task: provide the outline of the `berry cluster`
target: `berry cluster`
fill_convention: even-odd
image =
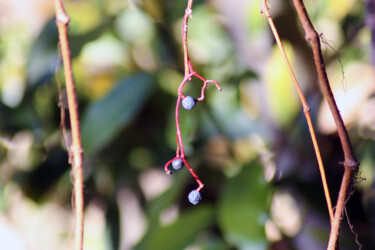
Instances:
[[[191,5],[192,7],[192,0],[189,0],[188,4],[183,21],[182,32],[184,54],[185,70],[185,76],[178,89],[178,95],[175,112],[176,126],[176,137],[177,143],[176,156],[165,164],[164,168],[167,174],[173,173],[169,170],[169,166],[171,163],[174,170],[179,170],[185,165],[188,169],[199,185],[197,189],[193,190],[189,193],[188,198],[189,202],[195,205],[199,203],[202,198],[200,192],[204,185],[196,174],[186,161],[184,147],[182,139],[181,134],[179,119],[179,111],[180,103],[187,110],[192,110],[196,106],[197,102],[203,101],[205,98],[205,90],[208,83],[214,83],[219,91],[221,91],[221,88],[218,83],[214,80],[207,80],[200,75],[194,71],[189,58],[187,46],[187,36],[188,20],[191,16],[192,12]],[[191,96],[185,96],[182,92],[183,87],[186,83],[191,81],[192,77],[196,77],[200,79],[203,83],[201,91],[201,96],[196,99]]]
[[[187,77],[186,76],[180,85],[178,92],[178,96],[177,101],[175,113],[176,123],[176,127],[177,131],[176,136],[177,144],[176,157],[175,157],[166,163],[164,168],[167,174],[173,173],[169,170],[169,166],[171,163],[173,170],[179,170],[185,165],[189,170],[192,175],[196,180],[199,185],[197,189],[190,192],[188,198],[190,202],[194,205],[198,204],[201,199],[200,191],[204,185],[196,174],[186,161],[184,147],[182,139],[181,134],[179,119],[179,110],[180,104],[187,110],[192,110],[196,105],[197,101],[203,101],[205,97],[204,94],[207,83],[211,82],[215,84],[218,90],[221,91],[219,84],[213,80],[207,80],[195,72],[191,72]],[[195,76],[203,81],[203,85],[200,97],[196,99],[190,96],[186,96],[182,94],[182,89],[185,84],[190,81],[192,76]]]

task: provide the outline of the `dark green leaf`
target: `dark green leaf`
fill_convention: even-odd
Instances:
[[[33,46],[29,58],[28,64],[27,81],[30,86],[34,86],[42,83],[49,82],[56,71],[58,60],[58,33],[55,18],[52,18],[45,26]],[[85,34],[73,36],[69,36],[70,47],[71,51],[71,57],[73,58],[79,55],[84,45],[91,41],[96,39],[109,27],[112,22],[112,18],[100,24],[99,26]]]
[[[90,155],[101,148],[108,144],[114,136],[118,133],[120,129],[127,125],[138,112],[149,96],[154,86],[152,76],[145,74],[139,74],[126,79],[121,82],[105,97],[91,104],[83,115],[82,122],[82,140],[86,155]]]
[[[118,204],[114,202],[110,202],[107,209],[106,214],[106,220],[107,224],[108,236],[110,238],[108,244],[112,245],[111,246],[111,249],[119,249],[120,237],[120,213],[119,209]]]
[[[30,86],[34,86],[47,81],[54,75],[56,69],[57,57],[58,32],[56,26],[55,17],[48,22],[46,24],[32,48],[29,57],[27,69],[27,81]]]
[[[261,164],[257,161],[245,166],[241,172],[228,183],[223,192],[219,202],[218,213],[219,226],[224,234],[227,241],[242,249],[266,249],[265,222],[268,216],[265,211],[267,211],[267,206],[270,189],[263,177],[263,170]]]
[[[187,171],[177,171],[179,172],[174,172],[170,178],[173,178],[173,185],[161,195],[150,202],[147,207],[147,216],[150,223],[149,227],[149,231],[153,230],[154,226],[156,226],[161,213],[166,209],[176,202],[181,196],[182,191],[185,186],[188,179],[191,176],[187,174]]]
[[[229,248],[227,244],[225,244],[225,242],[219,238],[209,237],[206,234],[202,239],[199,239],[192,245],[192,249],[209,250],[226,250]]]
[[[169,250],[178,250],[183,249],[191,243],[196,235],[203,230],[209,227],[213,223],[214,219],[214,212],[212,207],[203,205],[198,205],[187,212],[183,213],[176,222],[170,225],[166,226],[161,226],[155,230],[152,230],[150,233],[146,234],[142,241],[137,245],[135,249],[150,250],[158,249]]]

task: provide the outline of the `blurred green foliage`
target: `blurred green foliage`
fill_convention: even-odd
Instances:
[[[144,102],[149,96],[153,88],[153,85],[151,76],[145,75],[136,75],[130,78],[126,78],[123,82],[117,84],[115,88],[103,98],[97,102],[93,102],[87,109],[86,113],[83,114],[82,119],[82,141],[85,153],[88,157],[109,143],[122,127],[127,125],[142,106]]]
[[[91,249],[325,249],[329,231],[329,218],[317,165],[307,126],[298,100],[264,17],[260,15],[257,1],[194,1],[193,18],[189,22],[189,50],[194,69],[208,79],[216,79],[224,89],[221,93],[209,84],[205,100],[192,111],[180,110],[180,120],[188,161],[205,184],[202,203],[192,207],[186,197],[196,184],[186,168],[168,177],[164,172],[163,165],[174,157],[176,144],[174,112],[179,84],[183,78],[183,63],[181,43],[181,25],[186,2],[166,0],[121,1],[113,0],[92,0],[88,1],[64,1],[71,20],[69,25],[74,74],[77,86],[85,161],[85,247]],[[60,128],[59,97],[57,83],[64,85],[53,6],[25,0],[26,15],[21,5],[5,4],[0,33],[0,231],[4,249],[71,249],[74,219],[71,203],[72,182],[66,147]],[[349,129],[355,151],[362,164],[357,180],[366,179],[353,188],[354,193],[347,205],[348,216],[365,250],[375,247],[374,145],[375,131],[373,69],[369,62],[370,33],[362,22],[364,8],[360,2],[320,0],[307,3],[313,21],[323,36],[336,50],[348,73],[344,81],[334,51],[323,44],[323,50],[335,94],[344,97],[337,102]],[[275,20],[310,106],[323,156],[332,198],[335,204],[342,172],[339,162],[343,160],[340,144],[324,107],[312,62],[312,56],[290,2],[279,2],[272,5]],[[357,249],[354,237],[344,219],[341,233],[342,249]],[[186,88],[187,94],[197,97],[200,93],[200,81],[192,81]]]

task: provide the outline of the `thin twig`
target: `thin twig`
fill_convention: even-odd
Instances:
[[[58,107],[60,108],[60,129],[61,129],[65,144],[68,150],[69,150],[71,144],[66,126],[66,108],[67,108],[65,104],[65,89],[63,89],[58,73],[61,63],[61,57],[60,44],[58,44],[58,57],[55,69],[55,79],[57,84],[59,97]],[[69,163],[71,163],[71,159],[72,157],[70,151],[68,151],[69,155]]]
[[[355,241],[357,245],[359,250],[360,250],[364,247],[363,246],[359,240],[359,235],[355,232],[354,227],[351,223],[349,217],[347,209],[345,207],[344,211],[347,221],[348,224],[351,231],[354,235],[355,237]]]
[[[75,205],[74,209],[76,218],[75,225],[75,249],[79,250],[83,249],[83,234],[84,230],[83,213],[84,204],[83,193],[83,152],[81,140],[80,127],[78,111],[78,105],[76,95],[71,63],[69,42],[67,32],[67,26],[70,20],[69,16],[66,13],[63,6],[62,0],[54,0],[55,4],[56,20],[59,33],[59,39],[64,69],[65,82],[67,93],[69,111],[72,136],[72,144],[69,150],[73,158],[72,162],[74,181],[74,197]]]
[[[333,51],[335,56],[341,67],[342,82],[342,86],[345,93],[347,91],[346,80],[344,69],[344,66],[342,62],[336,49],[332,46],[331,46],[329,42],[325,41],[323,37],[323,33],[320,34],[321,42],[323,43],[327,46]]]
[[[335,250],[338,245],[338,243],[339,231],[344,210],[347,198],[349,188],[353,179],[353,169],[346,167],[345,168],[345,169],[341,184],[338,198],[337,203],[335,209],[334,219],[332,223],[331,224],[331,230],[327,249],[330,250]]]
[[[182,31],[182,39],[183,47],[184,61],[185,77],[189,75],[193,71],[192,68],[189,57],[188,48],[187,36],[188,32],[188,19],[192,17],[192,10],[193,0],[188,0],[187,6],[184,17]]]
[[[267,17],[270,26],[278,46],[281,52],[286,65],[287,65],[288,70],[294,84],[303,107],[303,111],[306,119],[313,144],[321,176],[325,197],[331,221],[333,219],[333,212],[332,205],[325,173],[323,162],[315,133],[313,126],[311,117],[310,112],[310,107],[309,107],[302,91],[294,73],[289,61],[282,44],[275,26],[272,19],[266,0],[263,0],[263,5],[262,11],[264,11]]]
[[[321,88],[324,96],[329,106],[337,127],[338,133],[341,143],[344,155],[344,160],[343,165],[345,169],[340,190],[333,221],[331,224],[331,231],[328,245],[328,249],[335,249],[338,241],[338,236],[346,198],[347,198],[348,190],[353,179],[353,174],[358,168],[359,164],[354,155],[347,131],[335,101],[329,82],[321,50],[320,37],[312,24],[302,0],[293,0],[297,12],[305,32],[305,39],[311,43],[312,47],[314,60]]]

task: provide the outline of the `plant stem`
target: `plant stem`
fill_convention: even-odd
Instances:
[[[319,147],[317,141],[311,118],[310,111],[310,107],[309,107],[292,68],[289,61],[275,26],[268,8],[266,0],[263,0],[263,9],[262,9],[265,13],[274,36],[278,46],[280,50],[293,82],[303,107],[303,111],[306,119],[313,144],[321,176],[323,187],[328,209],[331,221],[333,220],[333,212],[332,205],[327,182],[323,163]]]
[[[324,96],[329,106],[337,127],[338,134],[340,139],[344,155],[344,160],[343,165],[345,170],[340,190],[335,213],[332,225],[328,249],[335,249],[337,242],[341,220],[349,187],[355,171],[358,168],[359,164],[354,155],[349,137],[341,116],[337,107],[329,82],[325,68],[325,66],[321,51],[320,37],[314,28],[308,15],[306,9],[302,0],[293,0],[296,9],[305,32],[305,39],[311,43],[312,47],[314,60],[321,88]]]
[[[176,140],[177,144],[176,151],[176,157],[172,159],[165,164],[164,169],[167,174],[173,174],[169,169],[169,165],[175,160],[182,159],[185,165],[195,179],[198,184],[198,188],[196,190],[198,193],[204,186],[204,185],[198,176],[190,166],[186,160],[179,119],[179,110],[181,101],[186,97],[182,92],[184,85],[188,82],[190,82],[193,75],[203,81],[203,85],[201,91],[201,96],[195,100],[198,101],[203,101],[205,98],[205,90],[208,83],[214,83],[219,91],[222,90],[217,81],[213,80],[207,80],[193,70],[193,68],[189,58],[187,37],[188,31],[188,19],[191,17],[193,0],[188,0],[187,7],[183,18],[182,29],[182,38],[184,61],[184,78],[180,84],[177,95],[178,95],[175,111],[176,131]]]
[[[321,50],[320,37],[314,28],[310,20],[302,0],[293,0],[296,9],[302,24],[305,31],[305,39],[311,43],[313,52],[314,60],[319,79],[320,84],[324,95],[329,106],[337,127],[341,143],[343,148],[344,158],[344,163],[343,163],[345,167],[356,168],[359,164],[357,160],[355,159],[351,145],[348,134],[338,109],[331,89],[326,71],[324,62]]]
[[[331,230],[327,249],[332,250],[333,250],[337,249],[338,243],[339,231],[342,218],[344,212],[345,206],[347,199],[348,191],[353,179],[354,169],[347,167],[345,167],[345,171],[344,172],[337,202],[335,210],[335,214],[334,219],[331,224]]]
[[[83,235],[84,231],[83,210],[84,206],[83,191],[83,150],[81,140],[80,127],[78,111],[78,107],[71,63],[70,52],[67,30],[67,26],[70,20],[69,16],[66,13],[63,6],[62,0],[55,0],[55,8],[57,25],[59,33],[59,39],[64,69],[65,82],[67,93],[69,111],[72,136],[72,145],[69,149],[69,153],[72,157],[72,162],[74,181],[74,209],[76,218],[75,227],[75,249],[78,250],[83,249]]]
[[[193,72],[192,66],[189,58],[188,47],[187,37],[188,29],[188,19],[191,17],[192,11],[193,0],[188,0],[187,6],[183,20],[182,29],[182,41],[183,45],[184,63],[185,77],[186,77],[191,73]]]

